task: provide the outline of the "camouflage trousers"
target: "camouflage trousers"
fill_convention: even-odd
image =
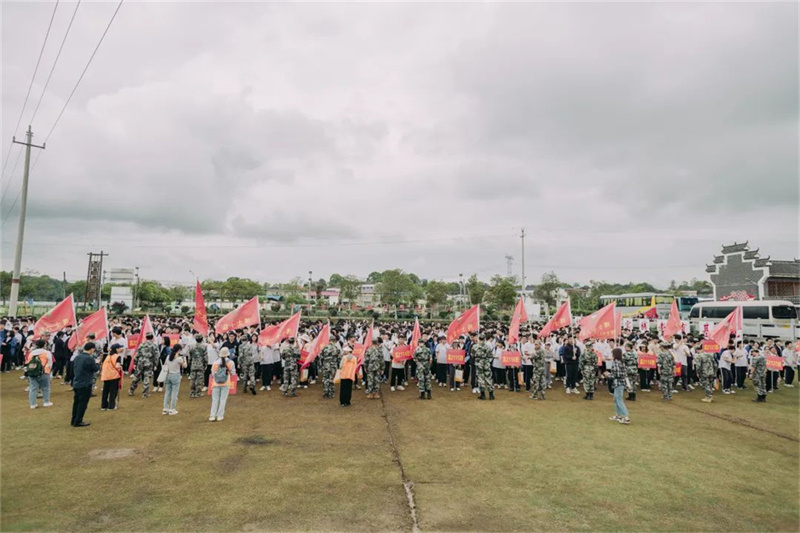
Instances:
[[[140,368],[134,370],[132,377],[131,385],[129,391],[129,395],[133,395],[140,381],[143,383],[143,396],[149,396],[150,384],[153,378],[154,372],[152,368]]]
[[[475,361],[475,369],[478,386],[481,392],[494,392],[494,386],[492,373],[491,360]]]
[[[581,370],[583,377],[583,388],[586,393],[594,393],[596,389],[597,375],[597,371],[596,367],[582,367]]]
[[[541,371],[534,370],[531,377],[531,398],[536,398],[537,395],[541,395],[541,398],[545,398],[544,397],[546,386],[546,376],[545,372]]]
[[[202,388],[207,384],[204,382],[205,374],[203,369],[191,369],[189,373],[190,387],[190,397],[202,397]]]
[[[663,399],[672,399],[672,396],[675,389],[674,386],[674,374],[670,373],[671,374],[662,373],[660,376],[660,387],[663,395]]]
[[[335,398],[335,390],[334,381],[336,369],[334,364],[325,362],[323,362],[322,366],[323,398]]]
[[[380,392],[380,384],[381,370],[380,366],[373,365],[377,367],[375,368],[370,367],[365,373],[366,379],[366,394],[376,394]]]
[[[431,373],[430,366],[426,364],[422,365],[417,365],[416,376],[418,380],[418,388],[420,392],[426,392],[431,391]]]
[[[637,394],[637,386],[639,377],[637,373],[630,373],[630,371],[627,375],[626,391],[630,394]]]
[[[283,371],[283,383],[281,386],[281,390],[284,392],[292,392],[292,393],[296,390],[299,378],[299,374],[297,364],[288,364],[284,366]]]
[[[239,370],[238,381],[243,387],[254,387],[256,378],[255,373],[255,367],[253,363],[248,364],[244,364]]]
[[[766,385],[766,375],[761,375],[755,374],[752,380],[757,395],[765,396],[767,394]]]
[[[713,396],[713,392],[714,376],[699,376],[699,384],[703,389],[706,397],[710,398]]]

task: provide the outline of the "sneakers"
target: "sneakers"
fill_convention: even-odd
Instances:
[[[265,391],[266,389],[266,387],[265,386],[261,386],[259,389],[259,391]]]
[[[615,421],[619,421],[622,419],[616,415],[613,416],[608,418],[610,419],[608,420]]]
[[[394,392],[396,389],[393,385],[392,387],[391,385],[390,390]]]
[[[200,390],[203,392],[207,392],[208,389],[207,386],[205,386]]]
[[[271,391],[271,387],[269,386],[267,386],[266,389],[266,391]]]
[[[316,384],[316,380],[311,380],[309,383],[313,385],[314,384]]]
[[[32,405],[31,404],[30,409],[36,409],[37,407],[37,405]]]
[[[217,419],[217,421],[221,421],[225,418],[223,417],[217,417],[216,421]]]
[[[622,418],[618,420],[620,424],[627,425],[631,423],[630,419],[628,418]]]
[[[788,388],[794,388],[794,385],[784,383],[784,386]]]
[[[701,399],[701,401],[707,403],[711,403],[713,401],[711,397],[705,397]]]
[[[732,390],[729,390],[729,393],[732,394],[736,394],[736,391]]]
[[[163,410],[162,411],[162,415],[167,415],[169,414],[169,410],[165,410],[167,409]]]
[[[399,386],[398,384],[397,389],[401,391],[405,390],[404,386],[400,385]]]
[[[216,419],[215,417],[209,417],[209,422],[213,422],[217,420]]]
[[[450,388],[450,391],[453,392],[456,390],[454,388]]]
[[[103,411],[107,411],[109,409],[105,408],[102,408],[99,410]],[[164,413],[163,413],[161,414],[166,414]]]
[[[176,410],[171,410],[167,413],[170,415],[177,415],[178,413],[178,411]]]
[[[723,390],[723,394],[729,395],[730,393],[731,395],[731,391],[727,390]]]
[[[51,402],[45,402],[43,405],[43,407],[49,407],[53,406],[53,403]]]

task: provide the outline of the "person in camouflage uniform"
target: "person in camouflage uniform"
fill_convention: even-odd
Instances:
[[[137,350],[134,366],[134,370],[130,388],[128,394],[132,397],[138,385],[139,381],[143,381],[143,398],[149,397],[150,384],[153,378],[155,365],[159,355],[159,351],[153,340],[153,333],[148,333],[145,340]]]
[[[205,376],[205,371],[207,364],[207,346],[203,341],[202,335],[195,335],[196,343],[189,349],[189,369],[190,391],[190,398],[202,397],[202,390],[206,385],[204,380]]]
[[[237,369],[239,382],[243,385],[245,393],[249,389],[252,394],[256,396],[255,381],[255,360],[257,345],[252,342],[252,338],[245,337],[239,348],[237,362]]]
[[[341,350],[336,343],[329,343],[320,351],[320,363],[322,371],[323,393],[323,398],[328,399],[334,398],[335,394],[334,380],[336,371],[339,365],[341,357]]]
[[[761,403],[766,402],[767,392],[766,386],[767,370],[766,356],[757,349],[752,349],[750,352],[751,359],[750,364],[750,376],[757,394],[757,398],[753,399],[754,402]]]
[[[583,386],[586,393],[583,400],[593,400],[593,395],[596,389],[598,358],[596,353],[591,349],[594,343],[590,340],[585,341],[585,348],[581,353],[579,359],[579,363],[582,376]]]
[[[626,374],[627,380],[626,387],[628,394],[627,401],[636,401],[638,377],[638,356],[631,343],[625,343],[624,347],[623,362],[626,368]]]
[[[707,403],[713,402],[713,388],[716,371],[716,366],[713,354],[704,352],[700,352],[694,356],[694,367],[700,384],[704,391],[705,396],[700,400]]]
[[[674,385],[675,363],[674,357],[670,347],[670,343],[661,343],[657,356],[657,366],[659,374],[660,386],[663,395],[662,400],[672,400],[672,396],[674,392]]]
[[[472,356],[475,362],[475,370],[480,392],[479,400],[485,400],[488,389],[490,400],[494,400],[494,387],[491,364],[494,357],[493,351],[491,347],[488,343],[485,335],[480,335],[477,343],[473,338]]]
[[[285,346],[281,348],[280,354],[283,364],[283,382],[281,386],[281,390],[284,396],[288,396],[292,397],[296,396],[295,390],[296,390],[299,378],[299,373],[298,364],[300,357],[300,353],[296,345],[294,338],[288,338]]]
[[[545,399],[545,394],[547,373],[549,370],[545,356],[545,352],[541,345],[541,342],[537,340],[535,343],[535,348],[531,355],[532,370],[531,379],[531,399]],[[536,397],[540,394],[540,398]]]
[[[380,398],[380,379],[384,364],[382,348],[380,344],[377,345],[373,344],[370,348],[366,350],[365,357],[365,373],[367,398],[374,399]]]
[[[431,399],[431,353],[429,348],[423,344],[420,344],[413,354],[413,358],[416,363],[416,376],[418,380],[418,387],[420,394],[420,399],[425,399],[427,394],[427,399]]]

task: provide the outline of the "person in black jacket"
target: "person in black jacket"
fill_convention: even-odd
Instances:
[[[71,425],[74,427],[85,427],[91,424],[83,421],[83,417],[86,411],[92,393],[92,389],[95,373],[99,371],[100,367],[95,358],[96,345],[91,342],[87,342],[84,346],[82,352],[77,355],[72,363],[73,367],[73,378],[72,383],[74,394]]]
[[[55,336],[53,354],[55,362],[52,377],[60,379],[63,377],[65,368],[69,357],[67,346],[64,339],[65,335],[64,331],[59,331]]]
[[[577,389],[577,378],[579,365],[580,349],[578,346],[574,345],[574,339],[570,337],[567,341],[563,348],[563,356],[566,372],[566,391],[568,395],[570,393],[581,394]]]

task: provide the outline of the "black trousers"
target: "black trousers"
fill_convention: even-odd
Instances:
[[[103,386],[101,400],[101,408],[106,409],[113,409],[116,407],[116,403],[119,387],[119,378],[117,379],[104,381]]]
[[[722,390],[729,390],[732,384],[733,378],[732,373],[730,369],[721,368],[722,378]]]
[[[384,378],[388,381],[390,380],[392,368],[391,370],[391,361],[384,361]]]
[[[526,390],[530,391],[531,385],[532,373],[533,365],[523,365],[522,367],[525,386]],[[549,374],[549,364],[546,370]]]
[[[790,366],[785,366],[784,368],[785,374],[784,378],[785,380],[785,384],[788,385],[792,385],[794,380],[795,373],[794,369]]]
[[[510,367],[506,369],[507,371],[507,375],[509,390],[520,390],[518,379],[519,367]]]
[[[448,365],[444,364],[437,363],[436,363],[436,372],[435,372],[437,383],[447,383],[447,377]]]
[[[340,382],[340,405],[350,405],[352,394],[353,384],[353,380],[347,379],[342,379]],[[404,369],[394,369],[402,371]]]
[[[91,396],[92,388],[91,386],[74,389],[74,396],[72,412],[72,418],[71,425],[74,426],[83,422],[83,418],[87,408]]]
[[[266,364],[261,364],[260,371],[261,369],[261,376],[262,386],[270,386],[272,379],[274,374],[273,363]]]
[[[476,390],[477,386],[477,375],[475,369],[475,365],[474,358],[471,357],[468,363],[467,368],[469,372],[471,388]],[[466,383],[466,378],[465,381]]]
[[[735,379],[737,388],[741,389],[744,388],[745,379],[747,374],[747,367],[736,366],[734,367]]]
[[[766,376],[766,390],[770,391],[771,390],[777,390],[777,383],[778,377],[780,373],[773,371],[767,371]]]
[[[391,382],[390,384],[392,387],[397,386],[402,386],[405,380],[405,367],[403,368],[391,368]]]
[[[0,353],[2,353],[2,364],[0,364],[0,371],[6,372],[11,370],[12,363],[11,358],[10,352],[10,348],[6,345],[1,349]]]
[[[506,369],[498,368],[492,368],[493,374],[494,385],[498,386],[506,384]]]
[[[565,364],[566,376],[566,388],[571,389],[577,388],[577,377],[579,368],[577,363],[575,364]]]
[[[57,375],[63,376],[66,364],[66,359],[64,355],[54,356],[54,366],[52,374],[53,378]]]

